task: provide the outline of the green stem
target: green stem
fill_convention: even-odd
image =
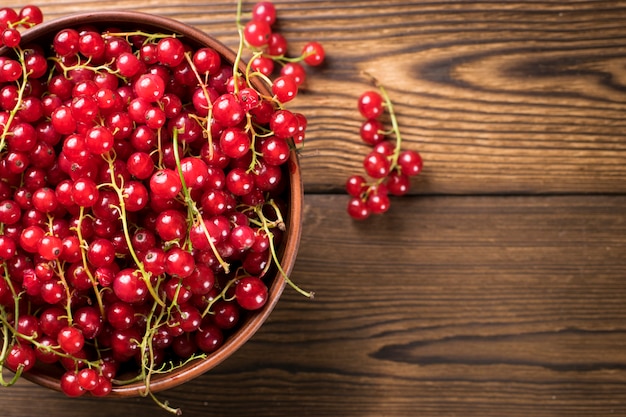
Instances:
[[[27,70],[25,62],[24,52],[21,48],[17,49],[17,50],[22,68],[22,73],[23,75],[21,84],[19,85],[18,94],[15,106],[10,110],[8,118],[6,124],[1,132],[0,139],[0,153],[5,147],[6,139],[9,134],[10,127],[13,121],[16,116],[22,105],[29,74]]]
[[[243,31],[243,27],[241,23],[242,9],[242,1],[240,0],[237,2],[236,21],[236,25],[238,33],[239,38],[239,42],[235,59],[233,63],[233,72],[234,90],[234,94],[237,95],[239,90],[238,85],[239,77],[241,76],[239,73],[239,66],[241,62],[244,48],[245,45]]]
[[[91,273],[87,259],[87,252],[86,243],[83,238],[81,228],[82,222],[85,216],[84,213],[84,207],[80,206],[78,222],[76,228],[77,237],[79,241],[79,244],[81,252],[81,256],[84,268],[92,285],[101,315],[105,318],[104,304],[98,287],[98,283]],[[62,272],[62,268],[59,272],[61,274]]]
[[[73,321],[73,318],[71,306],[71,293],[70,288],[65,277],[63,269],[60,263],[57,263],[57,275],[63,286],[66,294],[67,299],[65,305],[66,312],[69,325],[72,325]]]
[[[272,222],[268,220],[263,212],[263,208],[261,204],[254,209],[259,218],[262,222],[263,228],[267,234],[270,247],[270,252],[273,260],[277,268],[281,275],[290,286],[299,293],[308,298],[314,298],[314,292],[309,292],[302,289],[293,282],[283,268],[278,257],[276,249],[273,240],[273,234],[270,229],[270,225],[275,224],[284,224],[282,221]],[[279,216],[280,214],[276,206],[274,204],[273,206]],[[282,227],[278,226],[279,230]]]
[[[234,276],[236,277],[228,281],[228,282],[217,296],[210,300],[210,301],[205,309],[202,313],[202,317],[205,317],[207,313],[208,315],[210,311],[210,310],[214,303],[218,301],[219,300],[226,300],[226,294],[229,289],[240,277],[241,276]]]
[[[173,149],[176,166],[181,182],[182,188],[181,188],[184,198],[185,203],[188,209],[188,217],[191,223],[197,222],[203,230],[203,232],[208,241],[214,255],[226,273],[228,273],[230,269],[229,264],[223,260],[218,251],[207,229],[201,214],[194,201],[186,184],[182,170],[179,153],[178,152],[178,131],[175,129],[172,136]]]
[[[204,96],[207,101],[208,107],[207,112],[208,110],[207,116],[204,122],[206,125],[204,130],[206,134],[209,147],[209,157],[212,158],[214,150],[213,147],[213,141],[211,129],[211,123],[213,111],[213,107],[207,88],[206,80],[202,79],[194,63],[190,53],[186,53],[185,57],[193,72],[199,85],[203,92]]]
[[[123,37],[127,39],[133,36],[140,36],[145,37],[144,44],[155,41],[155,40],[160,39],[172,37],[179,37],[181,36],[174,33],[170,34],[166,34],[160,33],[162,34],[149,33],[141,31],[132,31],[128,32],[108,32],[104,34],[104,38],[113,37]]]
[[[9,344],[14,339],[15,333],[15,329],[11,326],[6,318],[7,313],[5,311],[3,306],[0,306],[0,318],[2,325],[2,348],[0,352],[0,385],[7,387],[15,384],[22,372],[22,368],[19,368],[11,380],[5,381],[1,372],[9,350]],[[12,292],[16,306],[18,304],[14,288],[9,277],[7,264],[3,262],[3,268],[4,272],[3,277],[9,286],[9,287]],[[18,316],[15,316],[16,321]]]
[[[163,307],[165,307],[165,302],[160,298],[151,282],[151,274],[145,270],[142,260],[140,261],[133,246],[128,223],[123,191],[121,187],[117,185],[115,176],[114,161],[116,160],[108,155],[103,157],[109,165],[111,181],[109,185],[113,188],[117,195],[119,200],[119,215],[125,239],[131,256],[136,265],[149,292],[154,300]]]
[[[392,131],[396,139],[396,142],[393,155],[391,161],[391,171],[397,167],[397,163],[400,153],[402,140],[397,120],[393,106],[393,104],[385,88],[379,83],[375,79],[375,83],[379,90],[382,96],[385,101],[385,107],[387,108],[392,126]]]

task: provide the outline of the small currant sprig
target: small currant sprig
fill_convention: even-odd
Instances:
[[[7,7],[0,8],[0,46],[4,45],[11,48],[14,48],[18,46],[21,40],[21,33],[18,28],[22,27],[27,29],[43,22],[43,14],[40,8],[34,5],[28,5],[21,8],[19,12],[14,9]]]
[[[253,54],[248,63],[249,68],[253,71],[250,75],[263,77],[271,88],[276,100],[280,103],[285,103],[292,100],[296,97],[298,90],[304,83],[306,76],[306,71],[301,62],[313,67],[322,65],[325,59],[325,50],[320,42],[310,41],[304,44],[299,55],[295,57],[288,57],[288,42],[281,34],[272,30],[277,18],[275,6],[270,1],[262,1],[255,4],[251,13],[251,19],[244,24],[241,21],[241,9],[238,10],[237,24],[241,41],[240,50],[244,43],[251,50]],[[268,78],[274,74],[275,64],[281,65],[278,76],[272,81]]]
[[[390,209],[390,200],[389,195],[402,196],[408,192],[410,185],[410,177],[418,175],[422,171],[423,165],[422,159],[419,153],[413,150],[402,148],[402,138],[392,101],[386,90],[375,78],[371,77],[377,91],[365,91],[358,99],[358,109],[361,115],[366,119],[361,125],[360,134],[362,140],[374,148],[364,157],[363,165],[366,173],[370,178],[369,182],[363,175],[351,175],[346,182],[346,190],[351,197],[347,209],[349,215],[356,220],[365,220],[372,214],[382,214]],[[384,130],[381,118],[387,112],[392,126],[390,130]]]

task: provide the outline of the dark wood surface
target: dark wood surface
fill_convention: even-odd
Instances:
[[[188,416],[272,417],[301,416],[397,417],[500,416],[626,416],[626,2],[373,1],[277,1],[281,30],[296,51],[306,40],[318,40],[327,47],[327,66],[310,73],[306,88],[292,106],[309,117],[308,140],[301,157],[306,195],[302,240],[292,279],[317,293],[312,302],[287,289],[270,319],[247,345],[217,368],[190,383],[160,394]],[[371,87],[363,71],[373,74],[386,86],[395,103],[406,147],[420,151],[425,161],[424,173],[413,182],[412,195],[394,200],[389,214],[356,224],[346,216],[343,184],[348,174],[359,173],[366,148],[358,138],[357,96]],[[70,399],[22,380],[14,387],[0,390],[1,416],[124,416],[165,415],[148,399]],[[234,26],[235,2],[121,0],[109,2],[70,0],[39,2],[49,19],[82,10],[131,9],[161,14],[198,26],[233,47],[237,41]]]

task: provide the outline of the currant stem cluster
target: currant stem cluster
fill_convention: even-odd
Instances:
[[[348,213],[354,220],[365,220],[372,214],[382,214],[388,211],[391,203],[389,195],[400,196],[405,195],[410,189],[410,178],[419,174],[423,168],[423,162],[419,152],[409,149],[403,149],[402,137],[392,101],[387,91],[375,78],[368,75],[378,90],[365,91],[359,98],[357,105],[359,112],[365,119],[360,128],[360,136],[362,141],[374,148],[364,157],[363,166],[369,180],[361,175],[351,175],[346,182],[346,190],[350,197],[347,208]],[[388,115],[392,129],[386,130],[381,119],[384,114]]]

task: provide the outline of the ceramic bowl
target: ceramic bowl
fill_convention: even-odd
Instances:
[[[129,11],[102,11],[76,14],[46,22],[23,33],[23,44],[34,43],[48,49],[54,36],[62,28],[77,28],[87,25],[100,29],[114,27],[126,30],[139,30],[156,33],[175,33],[184,37],[185,41],[193,47],[211,47],[220,53],[223,60],[234,63],[236,53],[209,35],[195,28],[171,19],[144,13]],[[220,348],[206,358],[193,361],[171,372],[152,376],[150,390],[156,392],[175,387],[205,373],[229,357],[251,338],[267,319],[282,293],[286,282],[280,274],[265,278],[269,291],[268,302],[260,309],[247,316],[235,332],[230,334]],[[288,204],[286,216],[287,228],[279,249],[280,263],[288,275],[292,271],[300,239],[303,194],[298,159],[293,152],[291,158],[285,168],[288,173]],[[63,371],[60,367],[44,367],[37,366],[22,376],[35,383],[56,390],[60,390],[59,379]],[[122,386],[114,386],[111,396],[137,396],[146,390],[143,381]],[[255,85],[258,90],[267,92],[265,85]],[[242,62],[241,71],[246,71]]]

